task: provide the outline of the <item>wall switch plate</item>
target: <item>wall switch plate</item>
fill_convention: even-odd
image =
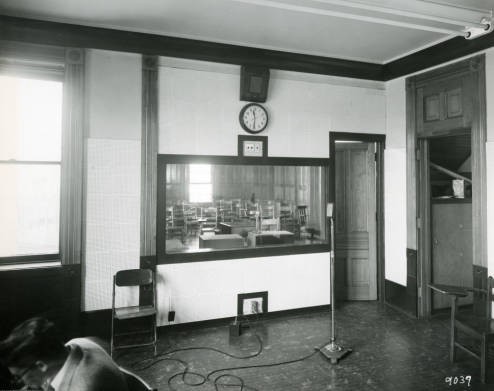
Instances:
[[[263,142],[261,141],[249,140],[245,140],[243,143],[243,155],[245,156],[258,157],[262,157],[263,155]]]

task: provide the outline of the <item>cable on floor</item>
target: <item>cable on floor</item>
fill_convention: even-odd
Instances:
[[[319,348],[315,348],[315,351],[310,354],[300,358],[279,362],[246,366],[242,366],[223,368],[214,370],[205,375],[198,373],[189,371],[189,364],[183,360],[164,357],[168,355],[183,351],[198,350],[207,350],[222,354],[231,358],[244,360],[254,358],[260,355],[263,350],[263,343],[261,338],[257,333],[257,328],[254,334],[259,343],[259,348],[255,353],[245,356],[238,356],[221,350],[216,348],[208,347],[191,347],[175,349],[159,354],[152,358],[138,361],[131,366],[135,369],[139,371],[147,369],[161,362],[166,360],[179,362],[185,367],[183,371],[175,374],[168,378],[167,384],[171,391],[177,391],[172,384],[173,380],[180,376],[185,385],[192,387],[197,387],[212,381],[216,391],[218,386],[229,387],[240,387],[240,391],[259,391],[251,386],[247,386],[242,378],[238,376],[230,374],[223,374],[211,379],[213,375],[220,372],[246,369],[257,368],[265,368],[291,364],[304,361],[315,355],[324,345]],[[219,383],[220,379],[225,379],[228,378],[238,380],[239,384]],[[199,378],[200,380],[193,382],[189,379],[191,376]],[[140,367],[137,365],[148,361],[152,361],[150,363]],[[250,327],[251,323],[247,317],[246,319]]]

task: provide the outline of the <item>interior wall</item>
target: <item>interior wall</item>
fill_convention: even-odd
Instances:
[[[176,322],[188,322],[236,315],[236,294],[265,290],[269,292],[269,311],[329,304],[329,253],[321,253],[276,257],[265,257],[159,266],[158,294],[160,309],[160,324],[166,324],[166,314],[171,306],[176,312]],[[349,80],[306,76],[272,70],[267,101],[264,105],[270,114],[268,129],[262,133],[269,137],[269,156],[308,157],[327,158],[329,154],[329,131],[385,133],[385,96],[382,83]],[[163,59],[159,80],[160,153],[219,155],[237,155],[237,135],[245,133],[238,123],[238,113],[246,102],[239,101],[239,68],[194,62]]]
[[[406,256],[407,240],[406,207],[407,197],[406,190],[406,107],[405,78],[400,78],[386,83],[386,149],[384,155],[385,176],[384,180],[385,198],[385,279],[399,284],[403,286],[407,286],[407,261]]]
[[[237,312],[237,294],[268,290],[268,311],[277,311],[310,306],[327,305],[329,301],[329,253],[324,254],[304,254],[289,256],[266,257],[220,261],[162,265],[158,265],[158,305],[159,315],[158,324],[163,325],[167,324],[167,315],[169,310],[176,310],[175,324],[235,316]]]
[[[84,260],[82,269],[83,277],[82,310],[87,311],[111,308],[112,288],[112,276],[118,270],[139,267],[140,237],[140,163],[141,111],[141,56],[100,50],[88,50],[86,60],[87,131],[86,150],[86,176],[85,239]],[[126,291],[121,297],[120,304],[136,304],[137,292]]]

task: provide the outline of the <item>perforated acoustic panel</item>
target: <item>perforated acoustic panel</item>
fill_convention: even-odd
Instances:
[[[126,140],[90,139],[87,146],[87,182],[85,259],[83,265],[83,311],[89,311],[111,308],[113,275],[119,270],[139,267],[139,251],[140,229],[139,223],[140,199],[140,141]],[[123,288],[118,295],[117,305],[131,305],[138,304],[138,290]]]

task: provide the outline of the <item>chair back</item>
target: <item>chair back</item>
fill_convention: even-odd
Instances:
[[[124,377],[127,384],[128,391],[156,391],[152,387],[147,384],[144,380],[135,374],[121,367],[119,367],[120,370]]]
[[[148,269],[130,269],[126,270],[121,270],[116,273],[115,278],[115,284],[118,286],[137,286],[148,285],[153,283],[153,274],[152,270]]]
[[[307,210],[307,206],[305,205],[297,205],[297,216],[298,222],[300,226],[305,226],[307,223],[307,217],[308,215]]]

